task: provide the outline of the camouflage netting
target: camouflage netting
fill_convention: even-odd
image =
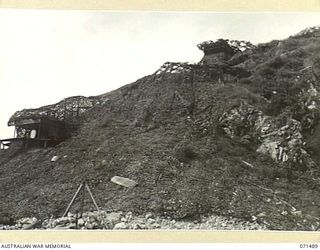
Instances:
[[[73,97],[66,98],[59,102],[55,104],[45,106],[35,109],[24,109],[20,111],[15,112],[11,117],[8,122],[8,126],[15,126],[17,121],[25,118],[29,118],[46,117],[62,121],[67,121],[72,120],[76,117],[82,114],[89,109],[96,105],[100,103],[99,98],[95,97],[73,96]]]
[[[254,49],[255,47],[254,45],[247,41],[230,40],[226,39],[218,39],[217,41],[213,41],[209,40],[210,41],[205,41],[197,45],[200,50],[204,51],[205,55],[223,52],[229,55],[233,55],[237,53],[238,52],[242,52],[249,49]]]

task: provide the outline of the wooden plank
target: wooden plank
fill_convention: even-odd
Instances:
[[[40,119],[36,119],[28,118],[30,119],[25,119],[19,121],[19,123],[18,121],[16,125],[19,127],[21,127],[31,125],[39,124],[41,121]]]
[[[69,211],[74,202],[77,197],[79,193],[82,189],[84,185],[85,184],[81,183],[78,188],[78,189],[73,197],[66,210],[65,209],[65,214],[64,212],[63,217],[65,217]]]
[[[87,190],[96,208],[98,212],[99,210],[98,206],[94,198],[88,185],[86,183],[85,185]]]
[[[128,188],[132,188],[138,184],[138,183],[128,178],[117,176],[115,176],[111,178],[111,182],[113,182],[114,183]]]
[[[38,139],[40,139],[41,127],[41,123],[39,123],[37,134],[38,135],[36,135]]]
[[[25,139],[23,138],[9,138],[7,139],[1,139],[0,141],[4,142],[17,141]]]

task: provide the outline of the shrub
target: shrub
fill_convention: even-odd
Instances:
[[[101,125],[100,126],[100,127],[105,128],[109,127],[111,125],[112,121],[111,119],[107,118],[104,120],[103,120]]]
[[[177,159],[181,162],[183,162],[187,163],[199,157],[198,154],[199,153],[196,153],[192,146],[186,145],[184,145],[176,149],[175,155]]]
[[[268,79],[272,79],[274,78],[276,74],[276,70],[273,68],[267,65],[263,67],[262,66],[259,70],[259,73],[263,78]]]
[[[285,66],[285,60],[279,57],[277,57],[271,60],[271,61],[267,63],[268,66],[274,69],[278,69],[282,67],[284,64]]]

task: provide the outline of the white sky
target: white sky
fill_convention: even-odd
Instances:
[[[24,108],[35,108],[45,105],[55,103],[66,97],[77,95],[89,96],[102,94],[126,84],[133,82],[139,78],[154,72],[166,61],[197,62],[202,58],[202,52],[195,47],[199,42],[221,38],[248,40],[254,43],[267,42],[274,39],[282,39],[294,34],[307,27],[320,24],[320,13],[219,13],[165,12],[107,12],[85,11],[37,10],[12,10],[0,9],[0,124],[0,138],[13,137],[13,129],[7,127],[7,122],[13,113]]]

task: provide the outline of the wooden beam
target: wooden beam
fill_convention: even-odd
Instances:
[[[38,128],[37,138],[40,138],[41,124],[41,123],[40,121]]]
[[[99,210],[99,209],[95,200],[88,185],[86,183],[85,185],[87,190],[95,206],[97,210],[98,212]]]
[[[69,211],[75,200],[84,186],[84,183],[81,183],[78,188],[71,201],[68,206],[63,215],[63,217],[65,217]]]

